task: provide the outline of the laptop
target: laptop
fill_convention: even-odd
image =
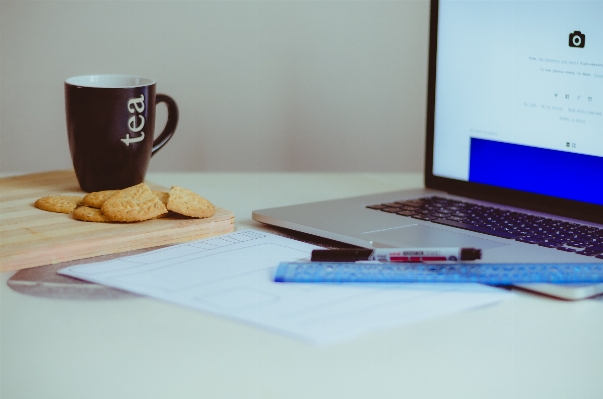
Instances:
[[[524,262],[528,263],[603,262],[603,44],[603,1],[515,1],[483,0],[479,1],[431,0],[425,171],[425,188],[253,211],[253,220],[363,247],[470,247],[482,249],[482,262]],[[531,284],[519,287],[566,299],[581,299],[603,292],[603,284],[573,285]]]

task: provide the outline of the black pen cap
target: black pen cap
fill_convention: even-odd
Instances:
[[[461,251],[461,260],[476,260],[481,259],[481,251],[480,249],[470,248],[462,248]]]
[[[316,262],[352,262],[364,260],[367,260],[372,253],[373,253],[373,249],[337,249],[333,250],[312,250],[311,261]]]

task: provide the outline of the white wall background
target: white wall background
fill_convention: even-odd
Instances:
[[[428,0],[398,1],[57,1],[0,1],[0,171],[39,171],[71,167],[65,125],[63,81],[70,76],[97,73],[126,73],[156,78],[158,91],[173,96],[180,107],[180,123],[174,138],[151,160],[152,171],[417,171],[423,169],[429,9]],[[165,109],[158,111],[157,130],[165,123]]]

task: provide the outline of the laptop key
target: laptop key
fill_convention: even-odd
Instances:
[[[523,237],[521,238],[517,238],[514,240],[521,242],[529,244],[537,244],[541,242],[541,241],[533,239],[527,238],[523,238]]]
[[[411,200],[400,202],[400,204],[410,206],[419,206],[423,205],[426,201],[422,199],[418,200]]]
[[[537,244],[537,245],[550,248],[556,248],[560,246],[561,246],[561,244],[556,242],[541,242]]]
[[[432,213],[429,215],[434,216],[438,218],[446,218],[448,215],[444,213],[437,212],[433,213]]]
[[[387,205],[379,204],[375,205],[372,205],[366,206],[366,208],[378,210],[380,210],[388,207]]]
[[[416,214],[411,216],[413,218],[428,221],[433,221],[437,218],[428,215]]]
[[[575,248],[561,247],[556,247],[557,250],[559,250],[567,252],[576,252],[576,249]]]

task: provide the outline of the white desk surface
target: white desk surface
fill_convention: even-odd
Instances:
[[[315,398],[603,398],[603,299],[567,302],[519,292],[516,298],[494,305],[405,327],[372,333],[355,340],[327,347],[317,347],[251,326],[143,297],[133,297],[109,300],[68,300],[30,296],[13,291],[6,283],[13,273],[0,274],[0,397],[8,399],[27,398],[113,398]],[[235,212],[237,229],[266,228],[251,220],[251,210],[262,208],[422,186],[420,174],[216,173],[150,173],[149,180],[167,186],[174,184],[189,188],[205,196],[218,205]]]

